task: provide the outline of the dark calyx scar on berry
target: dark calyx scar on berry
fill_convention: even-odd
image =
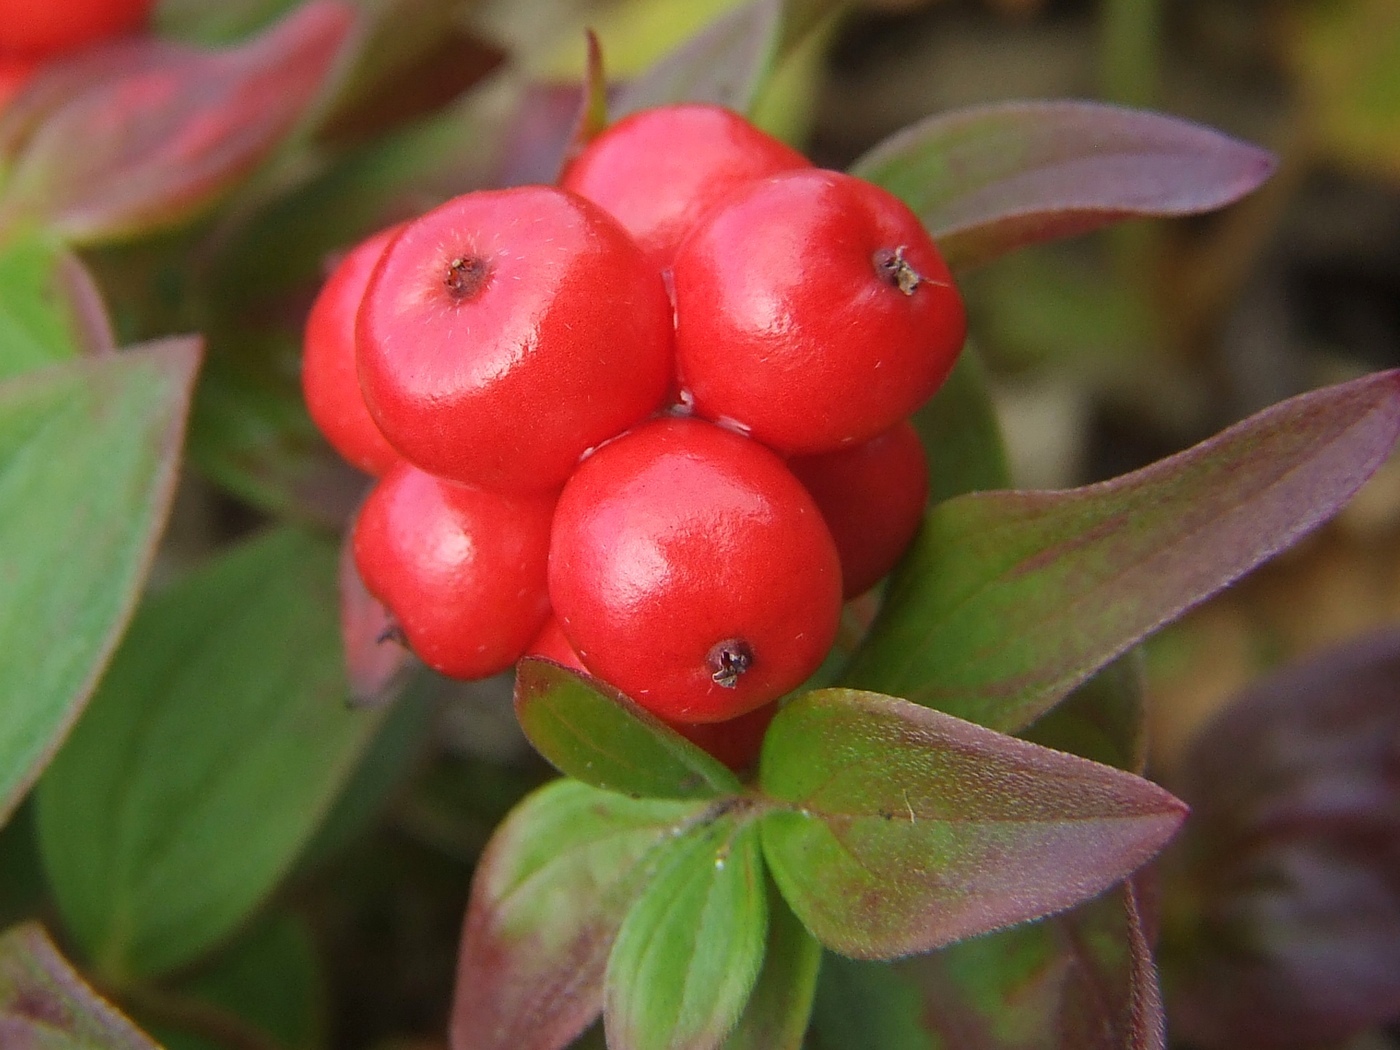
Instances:
[[[752,666],[754,656],[750,645],[741,639],[730,639],[716,644],[710,651],[707,657],[707,663],[712,672],[711,677],[714,682],[724,688],[732,689],[736,687],[741,676]]]
[[[476,255],[462,255],[453,258],[448,265],[447,272],[444,279],[444,286],[450,298],[457,302],[464,302],[473,299],[481,290],[491,275],[492,270],[488,260]]]
[[[906,245],[893,249],[881,249],[875,253],[872,260],[877,272],[886,282],[897,288],[905,295],[913,295],[918,286],[926,280],[905,258]]]

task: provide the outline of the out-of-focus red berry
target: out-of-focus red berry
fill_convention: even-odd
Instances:
[[[849,599],[863,593],[892,570],[918,531],[927,498],[928,486],[926,455],[917,432],[907,420],[870,441],[834,452],[789,459],[788,467],[812,494],[833,536],[842,564],[844,596]]]
[[[36,57],[47,57],[140,29],[145,24],[155,0],[0,0],[0,50]]]
[[[527,492],[559,487],[569,475],[581,454],[649,415],[667,395],[672,375],[672,310],[662,279],[622,228],[597,205],[561,189],[533,186],[463,195],[411,222],[389,246],[372,277],[358,321],[359,376],[370,412],[389,442],[414,464],[437,475],[496,489]]]
[[[869,440],[908,416],[936,390],[951,369],[965,336],[965,312],[946,265],[916,216],[900,200],[875,185],[835,172],[812,169],[776,175],[743,188],[703,220],[680,246],[673,269],[679,379],[698,415],[733,425],[786,455],[824,452]]]
[[[378,476],[386,472],[400,458],[369,415],[360,389],[355,352],[355,322],[371,274],[386,246],[401,227],[394,227],[367,238],[345,255],[325,282],[309,314],[305,330],[302,375],[304,397],[312,419],[331,445],[349,462],[363,471]]]
[[[0,53],[0,111],[3,111],[10,101],[27,83],[39,66],[39,60],[23,56]]]
[[[729,110],[707,104],[680,104],[645,110],[625,117],[596,137],[565,169],[560,184],[599,204],[620,221],[660,270],[669,266],[682,239],[706,212],[746,183],[784,171],[811,166],[805,157]]]
[[[811,496],[775,455],[752,441],[696,419],[666,418],[650,421],[599,449],[581,464],[564,489],[555,515],[549,569],[551,602],[569,640],[588,669],[664,719],[689,722],[724,721],[752,711],[796,687],[820,665],[835,637],[841,602],[840,568],[835,546]]]
[[[439,479],[400,462],[375,486],[357,518],[353,538],[356,565],[368,590],[391,610],[410,648],[429,666],[448,676],[464,679],[482,678],[507,669],[518,660],[550,614],[545,577],[554,496],[499,494]]]

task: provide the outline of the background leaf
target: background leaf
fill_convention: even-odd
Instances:
[[[792,912],[771,880],[765,877],[767,889],[767,934],[762,966],[750,997],[734,1029],[724,1041],[722,1050],[800,1050],[809,1021],[822,957],[822,948]]]
[[[12,656],[0,662],[0,818],[5,816],[47,762],[92,689],[133,610],[173,495],[185,418],[200,351],[197,341],[180,338],[104,358],[69,361],[0,382],[0,546],[0,574],[6,599],[0,606],[0,646]]]
[[[994,728],[1015,732],[1029,724],[1085,678],[1150,632],[1285,548],[1334,514],[1388,456],[1400,431],[1400,372],[1384,372],[1296,397],[1257,414],[1192,449],[1110,482],[1062,492],[1001,492],[963,496],[934,508],[890,584],[882,610],[845,677],[849,685],[899,695]]]
[[[745,1008],[762,963],[767,926],[766,887],[756,825],[725,816],[697,827],[669,846],[653,880],[627,914],[608,959],[604,1016],[609,1047],[615,1050],[709,1050],[720,1045]]]
[[[38,923],[29,923],[13,928],[0,935],[0,1044],[8,1050],[159,1050],[156,1044],[134,1027],[125,1017],[86,986],[77,972],[63,959]]]
[[[782,894],[810,931],[828,948],[858,958],[890,958],[930,949],[1069,907],[1104,890],[1139,867],[1160,849],[1184,818],[1185,807],[1156,785],[1121,771],[1020,741],[894,698],[843,690],[823,690],[791,701],[776,717],[765,740],[759,779],[764,793],[785,806],[762,817],[764,851]]]
[[[321,94],[353,25],[353,11],[336,0],[310,0],[260,37],[223,52],[203,52],[154,41],[120,44],[98,57],[86,82],[55,73],[52,82],[70,88],[29,94],[34,106],[0,117],[0,147],[12,156],[8,177],[0,185],[0,227],[22,216],[39,220],[71,242],[93,242],[146,231],[184,218],[249,174],[287,136]]]
[[[632,795],[656,798],[708,798],[740,792],[740,783],[727,767],[606,684],[547,661],[527,658],[518,665],[514,706],[522,728],[536,750],[563,772],[593,786]]]
[[[1078,687],[1052,709],[1017,735],[1024,739],[1134,773],[1143,774],[1147,761],[1146,699],[1144,693],[1142,658],[1139,650],[1131,650]]]
[[[699,803],[627,799],[566,778],[547,785],[524,800],[498,829],[477,867],[464,929],[452,1017],[453,1050],[561,1050],[595,1020],[603,1008],[605,968],[617,931],[652,871],[655,851],[706,811]]]
[[[1249,688],[1199,731],[1172,780],[1196,808],[1180,847],[1170,855],[1164,953],[1174,1021],[1181,1035],[1206,1048],[1300,1047],[1341,1041],[1400,1014],[1400,780],[1396,776],[1397,743],[1400,739],[1400,631],[1391,629],[1279,671]]]
[[[71,358],[79,353],[113,349],[113,344],[102,304],[80,262],[44,233],[32,233],[0,244],[0,289],[5,290],[0,302],[0,381],[33,368]]]
[[[37,794],[41,848],[57,902],[69,928],[103,973],[113,979],[162,973],[199,956],[228,935],[275,886],[332,804],[378,725],[379,715],[348,709],[336,626],[336,550],[324,541],[294,531],[276,531],[238,548],[146,602],[87,713],[43,778]]]
[[[928,465],[930,501],[935,503],[967,492],[1010,487],[1010,475],[1003,440],[991,398],[986,386],[985,370],[972,347],[965,347],[947,380],[931,400],[915,413],[912,420],[924,444]]]
[[[1023,245],[1084,233],[1127,217],[1188,215],[1218,209],[1257,188],[1273,172],[1274,162],[1269,153],[1200,125],[1155,113],[1079,101],[1034,101],[971,107],[932,117],[898,132],[854,163],[852,173],[886,187],[907,202],[931,231],[950,266],[956,269],[982,264]]]

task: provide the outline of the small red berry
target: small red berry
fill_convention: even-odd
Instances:
[[[744,187],[700,223],[682,244],[673,267],[679,377],[698,415],[734,425],[785,454],[811,454],[869,440],[907,416],[933,393],[950,372],[965,335],[965,312],[944,262],[916,216],[897,198],[875,185],[835,172],[814,169],[778,175]]]
[[[768,726],[777,711],[777,702],[772,702],[748,713],[723,722],[691,723],[664,720],[668,726],[736,771],[746,770],[756,762]],[[543,657],[576,671],[588,673],[563,631],[556,616],[551,616],[535,641],[528,647],[526,655]]]
[[[399,458],[370,416],[361,393],[355,355],[355,322],[370,276],[389,242],[401,227],[394,227],[369,237],[346,254],[323,285],[309,313],[305,331],[302,376],[304,397],[311,417],[327,440],[346,460],[363,471],[378,476],[386,472]]]
[[[3,111],[10,101],[28,82],[39,66],[39,60],[22,56],[0,53],[0,111]]]
[[[621,227],[595,204],[555,187],[531,186],[462,195],[408,225],[388,248],[371,279],[358,322],[359,375],[370,412],[389,441],[410,461],[433,474],[498,490],[537,491],[561,486],[584,451],[618,434],[656,409],[669,390],[672,373],[672,310],[662,279]]]
[[[155,0],[0,0],[0,50],[20,53],[36,57],[46,57],[140,29],[145,23]]]
[[[851,599],[869,589],[892,569],[912,541],[922,521],[928,490],[927,463],[922,443],[915,428],[907,421],[869,441],[839,451],[789,459],[788,467],[812,494],[833,536],[841,560],[844,596]]]
[[[582,462],[560,496],[551,543],[549,574],[551,600],[566,635],[588,669],[664,719],[691,722],[723,721],[755,709],[796,687],[820,665],[835,637],[840,609],[840,566],[832,539],[812,498],[775,455],[750,440],[695,419],[664,418],[646,423],[603,447]]]
[[[622,223],[659,269],[668,268],[680,243],[694,224],[715,205],[746,183],[777,173],[811,166],[805,157],[731,111],[707,104],[681,104],[640,111],[617,122],[593,139],[561,175],[561,185],[601,205]]]
[[[400,462],[374,487],[355,523],[353,541],[356,564],[368,590],[391,610],[410,648],[429,666],[453,678],[476,679],[504,671],[520,658],[549,615],[545,573],[554,496],[499,494],[439,479]]]

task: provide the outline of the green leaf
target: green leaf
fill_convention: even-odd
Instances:
[[[62,958],[42,928],[35,922],[12,928],[0,936],[0,1045],[9,1050],[159,1050],[156,1044],[134,1027],[126,1018],[84,984],[79,974]]]
[[[37,367],[74,357],[84,339],[75,303],[69,292],[75,268],[81,273],[81,264],[47,235],[36,233],[14,239],[0,246],[0,372],[0,381]]]
[[[146,1027],[161,1040],[167,1050],[203,1050],[220,1046],[204,1036],[212,1029],[247,1031],[284,1050],[313,1050],[322,1043],[323,978],[310,930],[302,919],[289,912],[276,912],[262,917],[200,970],[160,993],[163,1004],[177,1003],[186,1013],[208,1021],[198,1032],[192,1024],[182,1027],[150,1021]],[[138,991],[131,993],[134,1012],[141,1016],[142,994]],[[167,1017],[177,1012],[167,1008]]]
[[[168,510],[176,479],[182,433],[200,350],[196,341],[180,338],[97,359],[69,361],[0,382],[0,581],[0,648],[10,655],[0,663],[0,818],[5,817],[49,759],[94,686],[134,607]]]
[[[522,728],[536,749],[561,771],[594,786],[631,795],[658,798],[711,798],[740,792],[742,786],[729,768],[606,684],[545,660],[525,659],[518,665],[515,698],[516,712]]]
[[[1137,869],[1163,846],[1184,818],[1185,807],[1158,786],[1130,774],[1021,741],[901,700],[846,690],[823,690],[795,699],[780,712],[767,733],[759,778],[764,792],[782,806],[761,818],[765,855],[785,898],[810,931],[827,947],[856,958],[890,958],[926,950],[1065,908],[1091,897]]]
[[[617,1050],[705,1050],[719,1046],[738,1020],[753,989],[763,960],[767,922],[766,891],[757,826],[727,815],[698,826],[668,848],[661,869],[627,915],[608,959],[604,1017],[609,1046]]]
[[[920,991],[902,970],[900,965],[854,960],[828,952],[821,962],[820,979],[813,1009],[811,1042],[814,1050],[972,1050],[961,1045],[943,1047],[924,1026],[924,1004]]]
[[[500,826],[478,864],[465,922],[452,1016],[453,1050],[560,1050],[596,1019],[603,1007],[605,968],[619,927],[653,871],[659,844],[669,842],[707,812],[703,803],[632,800],[571,780],[557,780],[527,797]]]
[[[91,706],[39,785],[37,817],[44,860],[63,918],[103,974],[115,980],[159,974],[194,959],[226,937],[277,884],[333,803],[379,723],[380,715],[347,709],[336,614],[336,551],[324,541],[291,530],[274,532],[237,549],[146,602]]]
[[[782,38],[784,3],[780,0],[754,0],[721,17],[623,88],[613,109],[614,120],[643,109],[681,102],[708,102],[739,112],[747,112],[757,99],[777,55]]]
[[[1017,735],[1032,742],[1139,774],[1144,771],[1147,758],[1146,713],[1141,654],[1133,649],[1073,691],[1060,703]]]
[[[985,263],[1019,246],[1083,233],[1126,218],[1196,214],[1220,208],[1256,189],[1274,170],[1271,154],[1208,128],[1162,114],[1081,101],[1051,100],[1001,103],[940,114],[904,129],[875,147],[851,167],[852,173],[885,187],[907,202],[933,234],[950,266],[957,270]]]
[[[937,502],[972,491],[1006,488],[1010,483],[1010,475],[1002,436],[992,401],[986,387],[985,371],[972,347],[965,347],[947,380],[931,400],[915,413],[912,420],[924,444],[928,464],[930,501]]]
[[[1191,449],[1113,481],[1068,491],[975,493],[936,506],[887,589],[883,609],[849,667],[846,684],[905,697],[993,728],[1016,732],[1035,720],[1075,686],[1154,630],[1293,543],[1333,515],[1388,456],[1400,431],[1400,372],[1386,372],[1309,393],[1273,406]]]
[[[764,950],[763,963],[752,993],[736,1026],[723,1044],[723,1050],[799,1050],[808,1027],[822,956],[822,948],[792,912],[770,879],[766,879],[768,908],[767,942]]]

